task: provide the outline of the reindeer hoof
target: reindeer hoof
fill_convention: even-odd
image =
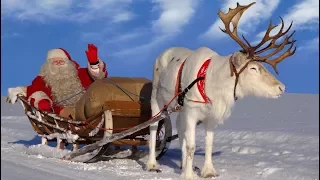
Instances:
[[[187,173],[189,172],[183,172],[180,177],[181,179],[188,180],[193,180],[197,177],[195,173],[192,171],[191,172]]]
[[[214,168],[208,168],[204,167],[201,172],[200,175],[202,178],[212,178],[217,177],[219,176]]]
[[[200,176],[203,178],[215,178],[219,176],[220,175],[211,174],[209,174],[205,176]]]
[[[149,169],[149,172],[152,172],[161,173],[161,170],[159,169]]]
[[[159,173],[162,171],[157,167],[159,167],[157,163],[152,161],[151,161],[147,163],[146,168],[149,172],[155,172]]]

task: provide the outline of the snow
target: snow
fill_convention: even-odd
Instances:
[[[65,133],[54,133],[47,135],[42,135],[42,137],[44,137],[50,140],[56,138],[64,139],[68,141],[70,143],[74,142],[80,137],[76,134],[71,134],[73,133],[69,130]]]
[[[258,179],[279,180],[312,180],[319,179],[319,95],[293,94],[286,94],[279,99],[273,100],[250,98],[237,102],[231,117],[216,129],[213,156],[214,166],[220,175],[215,179],[226,180],[254,180]],[[116,180],[130,179],[145,180],[156,179],[167,180],[180,179],[180,165],[181,153],[177,140],[172,142],[168,151],[159,161],[162,173],[148,172],[144,170],[147,157],[147,148],[143,148],[133,155],[129,148],[115,154],[115,158],[89,164],[60,160],[69,150],[58,150],[53,142],[49,142],[49,146],[41,145],[41,139],[33,130],[19,103],[13,105],[5,103],[2,96],[1,109],[1,179],[8,180],[32,179],[37,180],[73,179]],[[204,132],[201,124],[197,129],[196,142],[195,165],[202,169],[204,159]],[[174,121],[176,115],[171,116]]]

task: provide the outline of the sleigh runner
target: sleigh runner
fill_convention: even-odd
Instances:
[[[81,160],[83,162],[93,162],[99,160],[100,156],[107,152],[111,145],[118,149],[122,146],[131,146],[133,150],[137,150],[137,146],[147,146],[149,142],[147,138],[149,134],[149,124],[159,121],[158,125],[156,147],[157,160],[162,157],[169,147],[172,136],[172,127],[170,117],[167,112],[162,112],[158,117],[151,117],[151,109],[149,101],[142,98],[149,98],[151,92],[146,87],[144,79],[143,81],[144,85],[140,89],[140,94],[147,94],[147,97],[139,97],[139,101],[135,98],[130,96],[126,91],[116,84],[111,84],[117,88],[107,92],[116,94],[120,92],[114,92],[120,89],[125,96],[129,97],[130,100],[112,100],[113,98],[108,98],[109,100],[103,102],[103,106],[91,116],[84,119],[77,119],[78,113],[72,115],[72,113],[67,117],[63,117],[51,112],[42,111],[30,105],[25,96],[19,95],[18,97],[21,101],[27,116],[35,132],[42,137],[42,144],[47,144],[47,141],[57,141],[57,148],[63,149],[65,144],[73,144],[73,152],[81,150],[78,145],[91,145],[92,150],[86,150],[92,154]],[[106,79],[96,83],[105,87],[110,85],[111,79],[124,86],[128,85],[131,78],[111,78],[106,86]],[[90,94],[90,88],[93,89],[91,93],[98,89],[94,84],[85,92]],[[68,159],[78,156],[71,153]],[[99,144],[92,149],[94,143]],[[83,101],[84,97],[78,101]],[[109,138],[106,142],[105,138]],[[100,88],[99,91],[104,90]],[[115,99],[122,99],[118,97]]]

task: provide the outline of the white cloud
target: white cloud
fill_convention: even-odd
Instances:
[[[284,30],[286,30],[289,26],[292,21],[293,21],[293,26],[292,24],[291,30],[300,30],[313,29],[318,28],[319,22],[319,0],[304,0],[300,1],[292,7],[289,8],[289,12],[283,16],[284,24]],[[280,30],[281,24],[279,24],[276,28],[271,31],[270,35],[274,35]],[[260,39],[263,37],[266,31],[261,31],[263,32],[258,33],[257,37]],[[278,19],[279,23],[280,19]]]
[[[92,20],[103,19],[108,19],[112,22],[116,23],[131,20],[135,15],[130,11],[128,7],[132,2],[132,0],[88,0],[84,1],[78,0],[1,0],[1,16],[5,18],[12,18],[22,20],[36,21],[45,22],[49,22],[53,20],[68,21],[87,22]]]
[[[125,56],[140,53],[138,54],[150,52],[162,44],[171,40],[178,34],[180,33],[182,28],[189,23],[191,19],[194,15],[198,4],[197,0],[152,0],[154,5],[152,9],[153,13],[160,11],[158,19],[152,22],[152,30],[151,34],[152,34],[150,42],[129,48],[123,49],[119,51],[112,54],[114,56]]]
[[[115,23],[116,23],[128,21],[133,19],[135,15],[132,11],[129,10],[129,6],[133,3],[133,0],[89,0],[82,2],[79,6],[78,4],[79,10],[75,12],[73,12],[69,18],[74,21],[85,22],[98,19],[102,19],[102,18],[111,20],[109,21]],[[74,2],[78,2],[78,0],[73,0]]]
[[[118,30],[117,26],[109,26],[105,28],[97,31],[87,32],[82,32],[80,35],[81,40],[85,42],[90,42],[94,41],[102,45],[108,45],[117,46],[120,44],[118,43],[130,44],[132,40],[148,35],[148,32],[146,28],[139,28],[131,29],[127,32],[122,32],[120,27]]]
[[[130,12],[122,12],[124,13],[119,13],[114,15],[112,19],[112,22],[116,22],[115,23],[128,21],[132,19],[133,19],[134,15],[134,13]]]
[[[297,50],[299,51],[303,50],[306,51],[304,50],[311,51],[319,51],[319,36],[318,36],[315,38],[310,40],[305,42],[305,43],[300,46],[299,46]]]
[[[112,56],[124,56],[136,54],[144,54],[144,56],[148,53],[152,52],[150,50],[155,48],[164,43],[165,42],[166,42],[172,38],[172,35],[161,35],[163,36],[159,36],[155,37],[148,43],[137,46],[133,47],[135,48],[130,48],[122,50],[119,51],[112,54]]]
[[[13,38],[17,38],[22,36],[22,34],[15,32],[7,33],[3,33],[2,31],[1,35],[1,39]]]
[[[36,19],[42,21],[47,18],[62,18],[60,14],[64,14],[67,9],[71,7],[72,0],[68,0],[64,1],[58,0],[57,1],[51,0],[44,1],[38,0],[28,1],[30,0],[2,0],[1,5],[2,17],[13,17],[21,20],[30,19],[28,18]]]
[[[106,44],[115,43],[123,42],[138,38],[139,37],[143,35],[144,35],[144,33],[140,31],[134,31],[136,32],[131,32],[119,35],[120,36],[116,36],[110,39],[106,40],[105,44],[106,42]]]
[[[294,26],[296,29],[299,28],[307,28],[311,26],[311,28],[314,27],[318,28],[319,20],[319,1],[317,0],[305,0],[293,6],[294,7],[290,9],[289,13],[284,16],[284,21],[287,22],[294,21]]]
[[[153,0],[153,1],[156,5],[155,9],[160,9],[161,13],[158,19],[152,22],[152,27],[154,32],[166,34],[178,33],[184,25],[188,24],[193,16],[195,12],[195,8],[197,7],[197,1],[195,0]]]
[[[229,8],[235,8],[238,1],[240,5],[247,5],[251,3],[252,2],[257,2],[245,11],[240,20],[238,26],[238,34],[242,33],[246,34],[247,32],[251,32],[255,30],[255,26],[261,21],[263,21],[270,18],[271,17],[273,12],[277,7],[279,3],[279,0],[259,0],[258,2],[251,0],[226,0],[226,1],[222,6],[221,10],[223,13],[227,13]],[[224,30],[224,25],[219,17],[218,17],[208,30],[200,37],[207,38],[211,38],[213,39],[217,38],[228,37],[226,34],[221,31],[219,27],[223,28]]]
[[[86,7],[89,9],[97,10],[100,9],[104,9],[104,8],[109,6],[110,7],[115,7],[119,5],[120,4],[128,4],[132,3],[132,0],[86,0],[85,2],[84,0],[81,6]]]
[[[119,51],[112,54],[112,56],[125,56],[135,54],[143,54],[151,51],[149,51],[149,50],[154,48],[165,42],[171,38],[171,36],[169,35],[161,35],[163,36],[159,36],[152,39],[149,43],[134,47],[135,48],[130,48],[122,50]]]

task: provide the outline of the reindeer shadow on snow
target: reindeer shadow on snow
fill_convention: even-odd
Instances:
[[[97,161],[90,162],[90,163],[94,163],[106,161],[123,159],[126,160],[130,160],[134,161],[141,166],[142,169],[146,169],[146,161],[148,157],[148,148],[146,147],[140,147],[134,152],[130,151],[130,146],[122,146],[121,149],[116,149],[112,148]],[[158,161],[159,165],[173,169],[175,173],[180,174],[182,170],[180,165],[182,153],[180,148],[169,148],[165,155],[160,159]],[[204,149],[199,149],[197,150],[196,150],[194,155],[196,156],[200,156],[200,158],[204,157],[205,154]],[[217,152],[213,152],[212,156],[215,157],[219,156],[224,152],[220,151],[215,151]]]
[[[174,172],[178,174],[181,174],[182,171],[180,163],[181,163],[181,159],[182,153],[180,148],[177,148],[173,149],[169,149],[167,153],[163,159],[159,160],[158,161],[159,164],[164,166],[168,166],[170,168],[174,169]],[[194,155],[196,156],[200,156],[200,158],[203,158],[205,154],[204,149],[199,149],[195,151]],[[215,151],[217,152],[213,152],[212,156],[215,157],[219,156],[224,152],[220,151]],[[194,168],[200,169],[197,167],[201,165],[199,164],[197,165],[195,165]]]

